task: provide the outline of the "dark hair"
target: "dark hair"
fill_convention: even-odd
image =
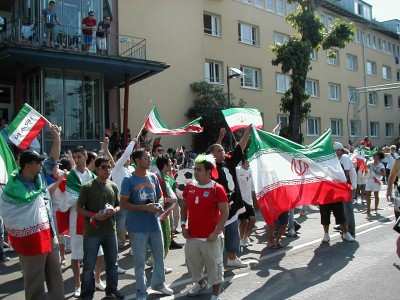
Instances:
[[[86,164],[89,164],[91,161],[92,160],[97,158],[97,154],[95,152],[91,151],[87,151],[87,155],[88,157],[86,161]]]
[[[159,145],[153,146],[152,151],[152,155],[155,151],[156,153],[156,150],[159,148],[163,148],[162,145],[158,144]]]
[[[83,146],[77,146],[76,148],[72,150],[73,155],[75,153],[80,153],[84,155],[87,155],[87,149]]]
[[[374,155],[377,154],[380,161],[381,160],[385,158],[385,154],[381,151],[376,151],[374,154]]]
[[[96,158],[95,162],[95,166],[96,168],[100,167],[100,165],[104,162],[109,162],[111,161],[109,157],[105,156],[100,156]]]
[[[212,170],[213,166],[214,165],[210,162],[205,160],[201,162],[195,162],[198,164],[203,164],[204,166],[204,168],[207,172],[208,171]]]
[[[72,165],[68,158],[64,158],[66,157],[59,159],[59,168],[63,170],[65,169],[69,171],[72,169]]]
[[[160,154],[156,159],[156,165],[159,170],[162,170],[166,164],[168,164],[170,157],[168,153],[163,153],[165,154]]]
[[[55,5],[56,4],[55,1],[51,0],[51,2],[50,0],[48,4],[51,5],[49,4],[54,4]]]
[[[219,144],[212,144],[208,149],[206,153],[209,154],[213,152],[214,152],[214,150],[218,147],[223,147]]]
[[[132,153],[131,157],[134,162],[136,162],[136,159],[141,159],[143,155],[148,151],[144,150],[146,149],[140,148],[136,150]]]
[[[94,14],[94,11],[90,11],[89,10],[88,15],[93,14]]]

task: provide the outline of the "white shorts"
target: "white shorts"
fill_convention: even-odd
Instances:
[[[371,178],[367,180],[366,184],[365,191],[375,192],[379,192],[381,188],[381,185],[375,182],[373,178]]]
[[[357,185],[365,185],[367,180],[366,177],[367,176],[363,176],[363,172],[360,170],[358,170],[357,175]]]
[[[97,37],[96,39],[97,49],[100,50],[107,50],[106,39],[107,38],[101,38]]]

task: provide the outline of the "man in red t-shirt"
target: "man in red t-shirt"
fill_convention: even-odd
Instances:
[[[92,43],[93,37],[93,31],[95,31],[97,22],[95,18],[94,17],[94,12],[90,10],[87,17],[85,17],[82,21],[82,25],[83,41],[84,51],[89,52]]]
[[[192,280],[197,283],[188,291],[188,296],[194,296],[200,293],[208,284],[203,275],[204,266],[206,267],[208,275],[208,279],[213,288],[213,295],[211,299],[218,299],[223,281],[223,254],[224,244],[222,231],[229,215],[228,197],[223,186],[210,179],[210,176],[213,169],[217,172],[215,164],[215,158],[211,155],[201,155],[196,158],[194,172],[195,181],[187,185],[183,193],[183,200],[181,212],[181,221],[182,233],[187,242],[185,248],[185,254],[188,267],[192,274]]]

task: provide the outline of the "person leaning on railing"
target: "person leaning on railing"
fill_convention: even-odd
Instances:
[[[106,54],[107,52],[107,38],[109,34],[111,31],[110,17],[108,16],[103,16],[103,21],[99,22],[97,30],[96,35],[97,53],[101,53]]]

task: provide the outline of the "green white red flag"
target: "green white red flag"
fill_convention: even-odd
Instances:
[[[9,176],[17,167],[14,157],[9,147],[3,137],[1,133],[0,136],[0,184],[5,184],[8,182],[8,178]],[[3,189],[0,189],[0,195],[2,190]]]
[[[148,117],[145,122],[145,127],[146,125],[147,130],[154,134],[161,135],[177,135],[184,134],[190,132],[198,133],[203,131],[203,127],[200,126],[200,121],[202,118],[200,117],[179,128],[173,129],[165,124],[161,119],[158,112],[156,105],[150,113]]]
[[[307,147],[298,144],[276,135],[253,128],[252,141],[248,152],[248,156],[251,168],[257,201],[264,218],[269,225],[273,224],[280,214],[301,205],[312,205],[351,201],[351,188],[347,183],[345,175],[338,158],[334,151],[331,136],[331,131],[329,130],[312,144]]]
[[[40,132],[45,125],[46,125],[47,121],[44,117],[30,106],[25,103],[22,109],[11,123],[7,126],[5,130],[11,142],[15,145],[22,150],[24,150],[28,148],[32,141]]]
[[[221,111],[227,123],[230,128],[231,132],[233,132],[239,129],[245,128],[252,124],[259,129],[263,129],[263,123],[262,119],[261,114],[257,109],[249,108],[230,108]]]

